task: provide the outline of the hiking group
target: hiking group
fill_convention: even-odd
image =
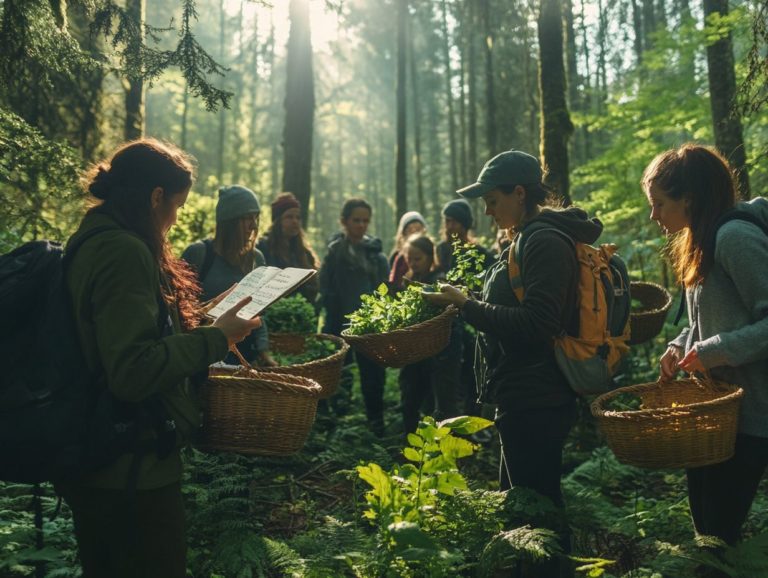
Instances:
[[[17,452],[1,475],[8,479],[30,477],[51,480],[72,511],[84,577],[185,577],[186,551],[179,448],[191,440],[201,421],[195,393],[212,363],[233,360],[231,348],[256,365],[273,365],[267,326],[260,318],[245,320],[236,315],[247,299],[206,325],[200,303],[214,301],[254,268],[264,265],[320,269],[318,277],[298,290],[324,316],[323,332],[339,336],[349,315],[383,282],[400,291],[410,282],[441,283],[439,292],[424,295],[431,303],[458,307],[448,346],[439,355],[399,370],[403,430],[395,432],[384,405],[385,369],[361,354],[349,353],[348,364],[356,363],[368,426],[376,436],[414,431],[423,412],[441,419],[495,407],[494,421],[501,441],[499,489],[526,486],[564,508],[560,485],[563,445],[577,418],[577,394],[567,361],[574,359],[568,342],[588,330],[581,321],[581,255],[601,236],[602,224],[579,207],[558,208],[537,159],[521,151],[506,151],[487,161],[478,178],[444,206],[439,243],[429,236],[426,218],[410,210],[400,218],[393,252],[387,259],[381,241],[367,234],[373,210],[364,198],[347,198],[340,211],[341,230],[330,238],[323,261],[316,256],[302,226],[300,201],[284,192],[272,202],[268,233],[259,238],[261,204],[252,190],[239,184],[219,189],[214,237],[191,244],[177,259],[167,238],[194,182],[191,157],[169,144],[147,139],[127,143],[85,175],[92,204],[63,253],[57,306],[47,305],[46,315],[67,308],[88,379],[81,391],[81,437],[73,440],[65,459],[58,454],[32,475],[21,472],[37,441],[17,431]],[[660,377],[671,380],[679,371],[704,372],[744,388],[735,456],[722,464],[687,470],[690,507],[695,531],[736,543],[768,460],[768,200],[738,202],[733,173],[726,160],[712,148],[690,144],[659,154],[646,168],[641,184],[654,219],[668,238],[668,258],[685,291],[689,323],[660,359]],[[599,352],[604,364],[615,365],[625,352],[630,299],[622,261],[609,253],[602,256],[605,287],[591,289],[590,299],[608,299],[607,310],[617,312],[598,329],[609,333],[608,350]],[[451,240],[477,247],[484,259],[483,288],[476,296],[443,282],[454,264]],[[469,200],[480,199],[502,235],[494,254],[472,238],[473,212]],[[26,286],[16,282],[10,294],[1,287],[21,278],[25,246],[0,260],[0,295],[23,294]],[[3,410],[24,397],[29,372],[2,388]],[[538,577],[574,575],[563,556],[537,568]],[[565,517],[557,530],[564,553],[570,552],[570,535]],[[344,371],[342,393],[351,391],[352,372]],[[53,378],[42,374],[38,381],[47,388]],[[326,411],[343,411],[332,399]]]

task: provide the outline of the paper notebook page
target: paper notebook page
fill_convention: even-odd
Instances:
[[[261,286],[257,288],[255,293],[251,293],[253,299],[238,314],[239,318],[250,319],[259,314],[270,305],[279,299],[298,285],[306,278],[314,274],[314,270],[309,269],[289,268],[284,269],[278,269],[278,272],[270,278]]]
[[[259,292],[261,287],[271,278],[281,271],[278,267],[272,267],[263,266],[257,268],[252,271],[241,280],[232,292],[207,313],[210,317],[217,318],[244,298],[248,296],[253,296]],[[241,313],[241,317],[250,319],[253,315],[247,317]]]

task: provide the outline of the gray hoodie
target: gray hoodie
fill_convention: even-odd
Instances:
[[[695,349],[704,367],[711,371],[712,377],[743,386],[745,393],[741,406],[739,431],[745,434],[768,438],[768,235],[755,224],[742,220],[731,220],[722,225],[717,233],[713,267],[703,283],[687,291],[689,324],[671,344],[683,348],[685,352]],[[768,225],[768,199],[756,198],[749,202],[738,203],[736,209],[748,212]]]

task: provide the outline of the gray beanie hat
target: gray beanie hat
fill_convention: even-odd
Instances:
[[[398,228],[398,232],[402,234],[405,230],[408,225],[415,222],[421,223],[421,225],[425,228],[428,226],[424,218],[419,212],[415,211],[410,211],[403,214],[399,222]]]
[[[239,185],[231,185],[219,189],[219,199],[216,208],[216,222],[219,223],[251,214],[256,213],[260,213],[260,205],[258,199],[253,191],[246,187]]]
[[[468,202],[462,198],[452,200],[445,204],[442,210],[442,214],[455,220],[462,224],[468,231],[473,225],[473,218],[471,208]]]

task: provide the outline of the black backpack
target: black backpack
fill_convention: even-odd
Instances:
[[[66,270],[76,250],[89,238],[113,227],[91,229],[67,248],[66,254],[60,244],[44,240],[29,242],[0,257],[0,316],[3,320],[3,331],[0,337],[0,480],[29,483],[67,479],[107,466],[121,455],[131,451],[138,456],[154,449],[162,458],[175,447],[175,425],[167,416],[159,397],[153,396],[138,404],[121,403],[111,395],[103,383],[98,383],[90,373],[83,356],[66,281]],[[148,425],[157,431],[151,448],[139,444],[139,435]],[[164,300],[158,294],[158,303],[162,304],[159,323],[164,333],[172,329]]]

